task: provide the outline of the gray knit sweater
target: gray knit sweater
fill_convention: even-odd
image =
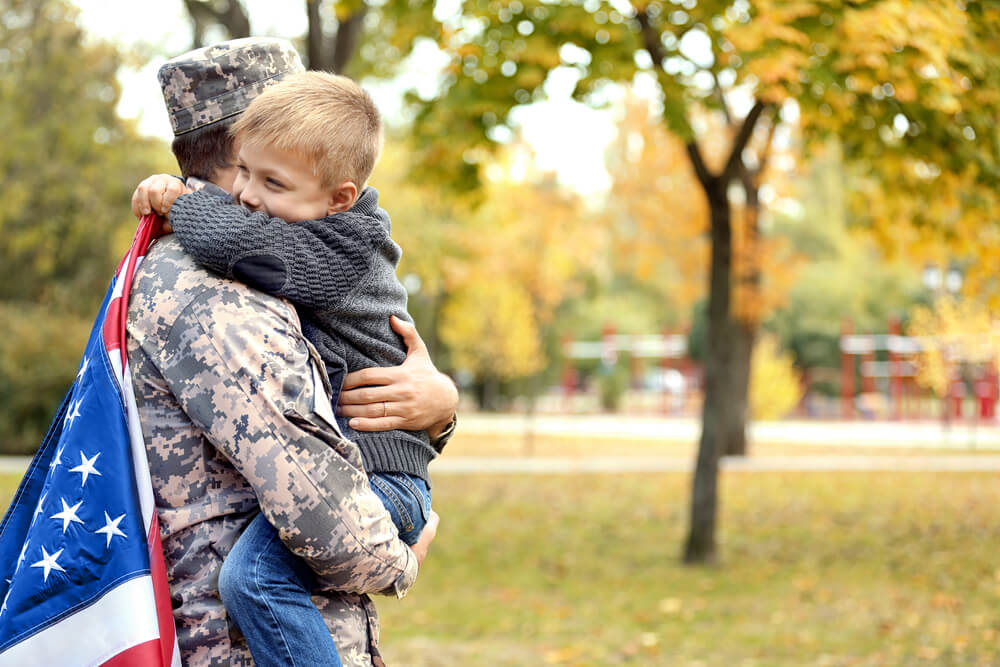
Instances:
[[[412,322],[406,310],[407,293],[394,274],[402,251],[390,237],[391,225],[388,214],[378,206],[378,192],[372,187],[365,188],[351,210],[318,220],[290,223],[234,204],[215,187],[179,197],[170,211],[170,222],[184,249],[199,263],[219,273],[275,295],[287,298],[298,307],[304,334],[317,349],[326,366],[335,394],[340,392],[345,373],[368,367],[398,365],[406,358],[405,345],[390,327],[390,314]],[[359,445],[367,472],[401,472],[418,476],[429,482],[427,464],[437,455],[425,432],[407,431],[363,432],[350,429],[345,418],[337,418],[345,435]]]

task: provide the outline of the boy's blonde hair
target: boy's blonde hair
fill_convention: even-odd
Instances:
[[[324,188],[333,188],[345,181],[353,181],[360,191],[371,174],[382,148],[383,132],[381,117],[372,99],[360,86],[347,77],[315,71],[289,75],[277,85],[270,87],[252,102],[232,127],[231,133],[240,143],[269,146],[299,154],[312,162],[314,173],[319,176]]]

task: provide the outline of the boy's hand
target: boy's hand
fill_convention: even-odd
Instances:
[[[349,423],[351,428],[361,431],[378,431],[398,429],[413,430],[427,430],[433,438],[451,421],[458,404],[458,392],[452,380],[438,371],[431,360],[426,347],[414,326],[393,316],[390,325],[403,339],[407,347],[407,357],[401,366],[368,368],[346,374],[339,400],[338,409],[341,416],[352,417]]]
[[[135,191],[132,198],[132,212],[137,218],[154,212],[164,217],[168,216],[170,208],[179,195],[191,192],[181,180],[168,174],[157,174],[147,178],[141,182]]]
[[[421,565],[427,556],[430,544],[435,537],[439,523],[439,516],[435,511],[431,510],[429,514],[427,522],[416,543],[411,548],[418,560],[418,565]]]

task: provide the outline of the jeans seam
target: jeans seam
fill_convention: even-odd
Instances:
[[[275,612],[268,598],[260,588],[260,580],[258,573],[261,558],[263,557],[265,549],[261,549],[254,561],[253,582],[271,617],[273,623],[277,630],[277,634],[281,639],[281,646],[287,659],[286,664],[293,666],[296,664],[295,659],[290,650],[287,639]],[[277,536],[273,535],[265,548],[271,544]]]
[[[397,477],[399,482],[408,488],[416,501],[417,501],[421,514],[422,519],[426,521],[429,508],[425,503],[425,495],[408,475],[402,474]]]
[[[378,477],[371,477],[372,480],[379,488],[396,508],[400,515],[401,523],[407,528],[403,532],[413,529],[413,521],[406,509],[405,505],[394,490],[383,480]]]

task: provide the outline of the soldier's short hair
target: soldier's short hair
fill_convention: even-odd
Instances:
[[[228,41],[187,52],[170,60],[159,69],[158,76],[175,139],[172,147],[184,176],[194,176],[211,181],[217,169],[229,166],[233,157],[232,142],[228,134],[229,126],[261,92],[289,74],[304,71],[297,50],[285,39],[253,37]]]
[[[356,83],[347,77],[321,72],[306,72],[287,76],[280,84],[261,93],[233,125],[231,132],[241,144],[263,145],[293,152],[310,161],[315,173],[320,177],[323,187],[334,187],[345,181],[353,181],[360,190],[364,186],[372,172],[380,154],[383,142],[383,127],[381,117],[371,97]]]
[[[235,121],[235,116],[198,128],[175,137],[171,147],[184,178],[194,177],[213,183],[217,172],[233,166],[235,158],[233,140],[229,130]]]

